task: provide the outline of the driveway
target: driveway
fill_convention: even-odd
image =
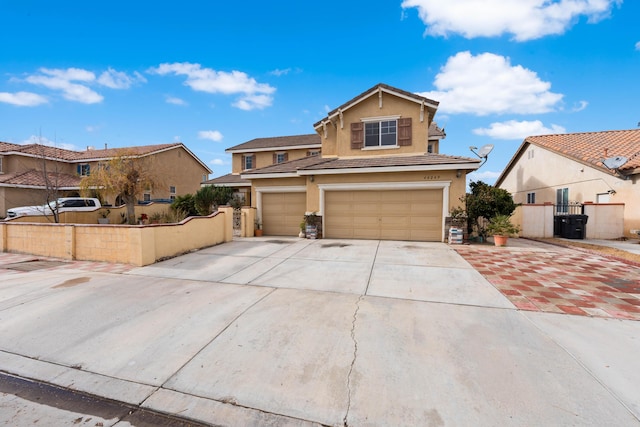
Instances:
[[[20,272],[0,267],[0,370],[175,415],[219,425],[433,425],[640,425],[640,402],[636,396],[640,375],[640,321],[521,311],[450,246],[436,243],[262,238],[239,240],[119,274],[68,268],[57,268]]]

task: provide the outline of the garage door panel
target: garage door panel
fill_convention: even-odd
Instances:
[[[262,193],[262,219],[264,234],[270,235],[296,236],[299,232],[299,224],[303,220],[306,209],[306,193],[298,193],[285,192],[281,193]]]
[[[336,191],[329,191],[325,193],[325,236],[331,238],[350,238],[404,240],[438,241],[442,240],[442,208],[443,198],[441,189],[425,190]]]

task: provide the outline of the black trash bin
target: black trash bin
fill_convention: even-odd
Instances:
[[[567,215],[562,217],[561,222],[561,237],[571,239],[585,239],[586,235],[586,227],[588,216],[586,215]]]

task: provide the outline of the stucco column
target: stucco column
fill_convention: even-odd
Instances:
[[[8,248],[8,239],[7,235],[8,231],[8,224],[4,223],[3,223],[1,224],[0,225],[0,248],[2,252],[7,252]]]
[[[233,240],[233,208],[228,206],[223,207],[218,207],[218,211],[224,213],[224,241],[229,242]]]
[[[75,260],[76,258],[75,225],[64,225],[64,233],[65,255],[65,259]]]

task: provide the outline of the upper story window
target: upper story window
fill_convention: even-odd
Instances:
[[[90,165],[88,164],[79,164],[77,167],[77,171],[78,175],[83,176],[89,176],[90,174]]]
[[[320,154],[320,150],[311,150],[307,152],[307,156],[319,156]]]
[[[527,193],[527,204],[535,204],[535,192],[529,192],[531,193]]]
[[[143,196],[143,201],[146,202],[150,202],[151,200],[151,194],[149,193],[144,193]]]
[[[392,116],[388,117],[378,117],[364,118],[359,122],[351,123],[351,149],[357,149],[386,148],[391,148],[412,145],[412,120],[410,117],[402,118],[398,116]]]
[[[288,160],[288,156],[286,152],[281,152],[277,153],[274,153],[273,156],[273,163],[276,164],[282,163],[287,161]]]
[[[365,123],[365,147],[388,146],[393,146],[397,145],[397,120],[390,120],[388,121],[384,121],[369,123]]]
[[[247,170],[256,168],[255,167],[255,155],[244,155],[243,158],[243,170]]]
[[[171,191],[168,191],[172,194],[176,194],[176,187],[174,186],[170,186],[169,190]]]

